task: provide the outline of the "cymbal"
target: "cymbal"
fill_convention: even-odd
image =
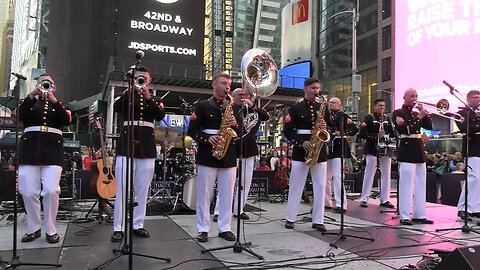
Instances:
[[[160,143],[164,142],[166,137],[168,142],[174,142],[181,141],[182,139],[182,132],[179,131],[175,129],[164,127],[159,127],[161,128],[156,128],[154,129],[155,135],[155,140]]]

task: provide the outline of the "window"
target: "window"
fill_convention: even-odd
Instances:
[[[392,1],[390,0],[383,0],[382,2],[383,6],[382,13],[382,19],[385,19],[391,17],[392,7]]]
[[[386,58],[382,59],[382,82],[388,81],[391,80],[391,57]]]
[[[382,32],[382,50],[386,50],[391,48],[391,25],[387,25],[389,26],[383,27]]]

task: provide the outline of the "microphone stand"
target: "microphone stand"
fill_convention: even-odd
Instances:
[[[465,134],[466,142],[466,156],[465,165],[466,171],[465,175],[466,177],[464,185],[465,195],[465,199],[464,201],[465,207],[464,225],[461,227],[454,228],[436,229],[436,232],[451,230],[460,230],[465,233],[474,232],[480,235],[480,232],[476,230],[469,227],[468,224],[468,183],[469,167],[471,171],[473,169],[468,165],[469,155],[469,144],[470,134],[469,136],[470,125],[469,121],[470,117],[470,113],[472,112],[476,115],[478,115],[472,107],[468,103],[468,101],[463,99],[459,97],[460,93],[453,87],[451,87],[447,84],[450,88],[450,93],[458,99],[467,109],[467,113],[465,121],[466,121],[466,136]],[[457,92],[457,94],[454,93]]]
[[[16,153],[15,170],[15,181],[16,185],[15,187],[14,206],[13,229],[13,245],[12,258],[9,262],[1,260],[0,257],[0,262],[3,264],[7,263],[3,269],[14,269],[21,266],[48,266],[61,267],[63,264],[56,264],[34,263],[26,263],[21,261],[20,257],[17,253],[17,237],[18,223],[17,219],[18,213],[18,192],[19,160],[18,156],[19,150],[19,143],[18,139],[19,127],[19,118],[20,94],[20,79],[27,79],[23,76],[17,73],[16,77],[17,77],[14,89],[12,93],[16,102],[16,112],[17,114],[15,118],[16,129],[15,144]]]
[[[400,179],[399,174],[400,176],[400,171],[401,170],[397,169],[398,173],[397,186],[397,206],[395,210],[380,210],[380,213],[394,213],[391,219],[395,219],[401,213],[399,212],[400,206],[400,192],[399,183]],[[395,139],[396,145],[396,149],[398,149],[399,143],[398,137],[397,135]],[[378,145],[377,148],[377,163],[380,167],[380,163],[378,159]],[[393,125],[391,121],[388,126],[392,129],[393,129]],[[386,146],[387,152],[388,150],[388,143]],[[381,172],[381,177],[383,177],[383,172]],[[391,171],[389,177],[391,178]],[[390,168],[391,166],[391,160],[390,162]],[[381,178],[379,182],[380,184],[381,182]],[[381,186],[380,188],[380,193],[381,191]],[[385,187],[388,188],[392,188],[390,187]],[[383,125],[383,121],[382,119],[382,123]]]
[[[239,240],[240,236],[240,217],[241,209],[243,204],[242,201],[241,192],[246,193],[243,189],[242,181],[244,181],[243,173],[243,159],[244,149],[243,140],[244,126],[243,121],[244,107],[248,111],[248,106],[246,103],[245,106],[242,106],[238,113],[239,126],[241,127],[240,132],[240,155],[238,165],[239,171],[238,169],[237,202],[237,217],[236,240],[234,244],[227,246],[215,248],[201,250],[201,253],[204,253],[212,251],[221,250],[232,248],[235,253],[240,253],[244,251],[256,257],[260,260],[264,260],[264,257],[252,251],[249,247],[252,243],[250,242],[242,243],[241,244]],[[233,103],[233,100],[229,101]]]
[[[127,115],[128,119],[127,134],[127,140],[128,144],[126,162],[126,173],[125,178],[124,201],[125,208],[124,209],[124,224],[125,222],[124,243],[119,249],[113,249],[114,256],[101,264],[92,269],[102,269],[117,259],[125,255],[128,255],[128,269],[133,270],[133,255],[143,257],[166,261],[166,262],[170,262],[171,258],[164,258],[143,254],[133,252],[133,210],[139,203],[134,201],[133,184],[133,164],[135,144],[136,142],[134,136],[134,125],[133,125],[135,113],[135,106],[134,104],[136,91],[134,89],[135,71],[140,66],[143,55],[143,51],[138,51],[136,55],[137,62],[133,65],[132,65],[126,75],[128,79],[128,92],[129,98],[128,102],[129,106]]]
[[[338,248],[336,242],[339,240],[345,240],[349,236],[354,238],[368,240],[372,241],[376,240],[373,238],[358,236],[351,235],[349,234],[345,234],[344,229],[344,202],[345,198],[344,179],[344,170],[343,166],[344,166],[345,153],[344,130],[344,126],[345,118],[347,115],[343,112],[341,116],[340,134],[341,144],[341,172],[340,177],[341,175],[341,185],[340,183],[341,191],[341,199],[340,206],[341,204],[340,219],[340,228],[339,232],[322,232],[322,235],[338,235],[336,239],[328,244],[334,248]]]

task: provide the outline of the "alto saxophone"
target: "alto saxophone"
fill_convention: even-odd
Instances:
[[[320,128],[321,121],[324,121],[324,117],[326,106],[328,103],[328,98],[324,94],[323,98],[323,102],[320,107],[316,119],[314,126],[311,132],[311,137],[309,141],[312,147],[310,151],[307,152],[305,157],[306,163],[309,166],[316,164],[321,150],[324,143],[330,140],[330,135],[328,131]]]
[[[231,140],[237,136],[236,132],[229,126],[228,122],[228,118],[232,115],[233,109],[233,100],[227,93],[227,98],[230,101],[225,110],[223,114],[221,124],[217,135],[221,137],[219,143],[212,148],[212,156],[219,160],[221,160],[226,154],[231,141]]]

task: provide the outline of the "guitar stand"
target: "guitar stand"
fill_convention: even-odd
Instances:
[[[287,187],[283,189],[280,194],[274,195],[275,196],[267,195],[265,196],[267,200],[271,203],[283,203],[287,200],[289,188]]]
[[[107,218],[107,223],[112,217],[112,213],[111,209],[115,208],[114,207],[114,205],[106,199],[101,199],[99,200],[96,200],[95,202],[89,210],[85,216],[85,219],[88,221],[92,221],[96,219],[97,219],[99,224],[101,224],[103,222],[103,218],[102,214],[104,213],[107,214],[108,220]],[[89,216],[97,204],[98,204],[98,214],[96,218],[92,220],[93,219],[89,219]],[[107,204],[110,208],[110,210],[108,211],[106,210],[106,206]],[[104,202],[101,202],[99,201],[102,200]]]

